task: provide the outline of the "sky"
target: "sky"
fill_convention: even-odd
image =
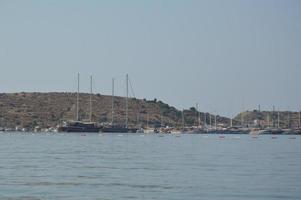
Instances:
[[[93,75],[93,92],[111,95],[111,79],[115,77],[115,94],[125,96],[125,77],[128,72],[136,98],[159,99],[179,109],[189,108],[199,103],[199,110],[231,117],[243,110],[254,110],[260,104],[262,110],[271,110],[273,105],[280,110],[301,110],[300,76],[301,72],[301,1],[297,0],[231,0],[227,1],[178,0],[94,0],[56,0],[30,1],[0,0],[0,92],[75,92],[77,87],[77,73],[80,73],[80,92],[89,92],[89,76]]]

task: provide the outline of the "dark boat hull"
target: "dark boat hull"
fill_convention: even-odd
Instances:
[[[136,128],[132,128],[118,127],[105,127],[101,129],[101,132],[106,133],[136,133],[137,131],[137,129]]]
[[[75,122],[67,122],[66,125],[59,127],[58,131],[61,132],[85,132],[96,133],[100,131],[101,129],[101,128],[97,126],[93,123]]]
[[[61,127],[59,130],[59,132],[86,132],[95,133],[100,132],[100,128],[90,128],[74,127]]]
[[[105,133],[127,133],[128,131],[128,129],[126,128],[119,128],[109,127],[105,127],[107,128],[103,128],[101,131]]]

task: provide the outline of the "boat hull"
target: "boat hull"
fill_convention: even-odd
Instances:
[[[90,128],[74,127],[62,127],[57,131],[62,132],[86,132],[95,133],[100,132],[100,128]]]
[[[75,122],[68,122],[63,126],[59,127],[58,130],[60,132],[86,132],[95,133],[100,132],[101,128],[96,125],[93,123]]]
[[[132,128],[116,127],[105,127],[101,129],[101,132],[106,133],[136,133],[138,129],[136,128]]]

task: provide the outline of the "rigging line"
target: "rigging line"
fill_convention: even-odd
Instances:
[[[137,115],[137,120],[139,117],[139,122],[140,120],[140,116],[139,115],[140,111],[139,102],[135,102],[135,105],[134,105],[136,108],[135,114]],[[136,99],[135,93],[134,92],[132,83],[130,78],[128,78],[130,89],[131,92],[134,98]],[[137,122],[138,124],[138,119]]]
[[[133,95],[134,98],[136,98],[135,95],[132,85],[130,77],[129,80],[131,91]]]

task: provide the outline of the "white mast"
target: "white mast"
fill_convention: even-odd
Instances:
[[[149,126],[149,114],[147,112],[147,129]]]
[[[79,94],[80,80],[80,75],[78,72],[78,83],[77,92],[77,96],[76,111],[76,121],[79,121]]]
[[[217,115],[215,113],[215,131],[217,128]]]
[[[114,119],[114,78],[112,78],[112,119],[111,124],[113,127]]]
[[[301,127],[301,111],[299,111],[299,130]]]
[[[92,85],[93,79],[91,74],[90,79],[90,116],[89,117],[91,123],[92,121],[92,94],[93,90]]]
[[[288,111],[288,115],[287,122],[288,125],[287,125],[289,129],[291,127],[290,122],[290,111]]]
[[[185,124],[184,119],[184,108],[182,111],[182,128],[184,129]]]
[[[241,125],[243,128],[243,120],[244,122],[243,115],[243,111],[241,114]]]
[[[207,122],[205,121],[207,121],[206,117],[207,113],[205,111],[204,116],[204,127],[207,127]]]
[[[275,124],[274,126],[274,116],[275,110],[275,106],[273,106],[272,119],[272,126],[274,129]]]
[[[200,115],[199,108],[199,104],[198,103],[196,104],[198,116],[198,129],[200,126]]]
[[[128,128],[128,74],[126,74],[126,128]]]
[[[278,109],[278,113],[277,126],[278,130],[280,127],[280,114]]]

